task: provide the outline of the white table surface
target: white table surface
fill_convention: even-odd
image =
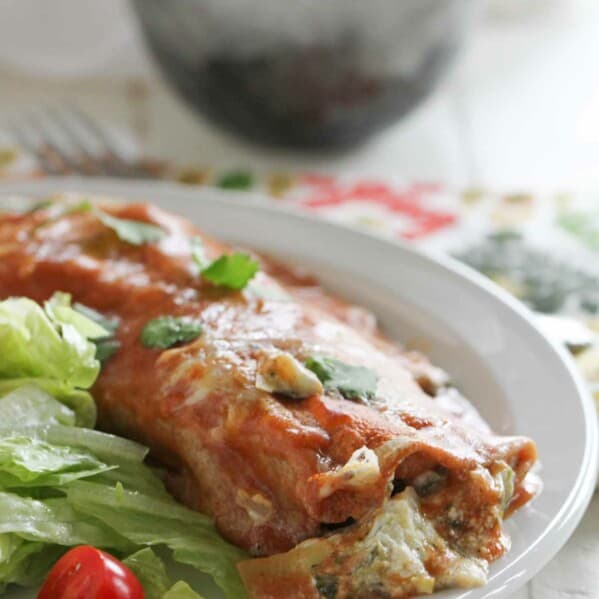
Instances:
[[[402,176],[418,180],[437,181],[463,187],[469,186],[528,191],[592,189],[599,191],[599,2],[595,0],[548,0],[533,3],[541,9],[515,20],[505,15],[483,22],[453,70],[433,96],[403,121],[362,147],[341,156],[317,156],[253,147],[221,132],[192,114],[157,78],[99,79],[68,81],[42,80],[0,73],[0,121],[5,116],[45,103],[59,103],[67,97],[116,130],[128,129],[144,152],[184,163],[269,170],[276,169],[329,171]],[[558,556],[512,599],[568,599],[599,598],[599,497],[595,498],[578,530]]]

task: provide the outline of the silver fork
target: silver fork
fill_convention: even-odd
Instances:
[[[159,167],[153,164],[130,160],[122,155],[104,129],[78,107],[69,104],[58,107],[47,107],[19,116],[3,128],[13,141],[35,157],[44,173],[51,175],[70,175],[108,176],[126,178],[157,178],[159,174]]]

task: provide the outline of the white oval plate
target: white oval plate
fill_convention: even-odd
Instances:
[[[584,513],[595,485],[598,454],[597,420],[593,403],[564,350],[551,344],[536,327],[527,309],[485,278],[448,258],[430,258],[407,246],[257,201],[256,196],[199,188],[190,188],[168,183],[81,179],[53,179],[0,185],[0,200],[18,194],[39,196],[64,191],[112,195],[131,200],[150,201],[190,218],[202,229],[224,239],[273,254],[285,260],[305,265],[330,289],[374,311],[388,335],[422,349],[447,371],[498,432],[525,434],[536,441],[543,466],[544,489],[541,495],[506,523],[513,542],[511,551],[492,566],[488,586],[470,591],[441,592],[434,596],[445,599],[507,598],[536,573],[561,549]],[[32,593],[11,593],[9,597],[33,597]]]

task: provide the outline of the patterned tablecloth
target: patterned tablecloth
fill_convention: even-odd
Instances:
[[[599,403],[599,197],[568,194],[538,196],[527,194],[499,194],[480,189],[456,190],[441,185],[406,181],[400,177],[384,180],[365,179],[349,175],[341,177],[312,173],[254,173],[243,170],[221,172],[199,167],[182,167],[156,163],[156,175],[193,186],[212,185],[232,190],[257,192],[274,202],[287,203],[331,220],[368,230],[385,237],[404,239],[427,251],[449,253],[483,273],[508,290],[538,313],[540,323],[550,335],[567,344]],[[0,178],[13,179],[43,176],[32,157],[17,148],[0,148]]]

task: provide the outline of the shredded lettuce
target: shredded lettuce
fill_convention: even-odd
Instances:
[[[170,498],[156,498],[146,494],[108,487],[85,481],[76,481],[67,486],[67,496],[70,503],[82,514],[103,521],[135,544],[144,546],[165,545],[173,551],[174,561],[190,565],[207,574],[211,575],[228,596],[235,597],[244,591],[237,574],[234,564],[244,557],[244,553],[227,543],[215,533],[211,520],[205,515],[191,511],[175,502]]]
[[[131,569],[141,582],[145,592],[146,599],[204,599],[197,593],[186,583],[182,581],[173,584],[168,574],[163,561],[149,548],[145,548],[133,554],[124,560],[124,563]]]
[[[172,584],[163,561],[157,556],[151,548],[144,548],[127,557],[122,562],[135,574],[142,584],[145,594],[145,599],[162,599],[163,595],[168,591]]]
[[[54,424],[46,426],[0,428],[0,535],[15,535],[21,539],[53,548],[89,544],[105,549],[122,556],[143,547],[162,546],[170,549],[174,560],[194,567],[212,576],[228,597],[236,599],[246,596],[234,564],[245,556],[243,552],[225,542],[218,534],[209,518],[182,506],[166,493],[160,480],[143,462],[146,450],[136,443],[92,430]],[[28,555],[12,554],[0,562],[0,584],[8,582],[22,583],[23,577],[15,575],[17,557],[22,563],[18,568],[19,572],[30,571],[40,554],[33,546]],[[3,567],[12,573],[5,578],[1,576]],[[181,585],[171,592],[183,592]]]
[[[73,326],[78,332],[78,333],[88,339],[95,339],[108,336],[112,330],[102,325],[95,320],[87,316],[71,306],[71,295],[61,292],[57,292],[44,305],[45,311],[51,320],[62,327],[67,326]]]
[[[36,303],[26,298],[10,298],[0,303],[0,377],[5,378],[17,378],[21,377],[46,378],[61,382],[67,387],[88,389],[93,383],[99,372],[99,364],[95,357],[95,347],[75,325],[57,317],[53,309],[49,307],[52,302],[47,302],[45,311]]]
[[[96,359],[96,347],[89,339],[98,335],[107,336],[108,332],[99,325],[70,307],[70,295],[57,293],[43,308],[28,298],[10,298],[0,303],[0,396],[31,383],[35,384],[74,410],[79,426],[93,426],[95,422],[95,407],[92,397],[86,390],[92,386],[100,371],[100,362]]]
[[[4,591],[8,584],[17,584],[21,586],[31,586],[37,583],[50,569],[52,565],[60,556],[63,552],[62,547],[49,545],[40,542],[28,541],[15,534],[6,533],[0,535],[0,594]]]
[[[92,519],[82,518],[65,497],[50,497],[43,499],[36,499],[11,492],[0,492],[0,533],[10,533],[15,534],[27,540],[59,545],[66,547],[85,544],[106,548],[114,548],[121,552],[134,551],[135,546],[113,530]]]
[[[208,517],[183,507],[167,493],[158,474],[144,463],[148,449],[138,443],[80,426],[93,424],[95,414],[93,401],[87,390],[94,382],[100,369],[92,338],[104,338],[109,333],[101,322],[71,308],[69,295],[57,294],[42,308],[31,300],[20,298],[0,301],[0,595],[9,584],[29,586],[40,582],[54,563],[69,547],[84,544],[96,546],[123,558],[139,576],[149,599],[202,599],[185,581],[172,584],[162,560],[149,548],[161,547],[176,561],[211,575],[229,599],[243,599],[245,593],[235,565],[245,554],[222,539]]]
[[[178,581],[163,595],[162,599],[203,599],[201,595],[197,594],[185,581]]]
[[[36,425],[47,425],[58,424],[73,426],[76,420],[74,412],[34,384],[27,384],[0,398],[0,428],[6,426],[11,429],[15,422],[20,427]]]
[[[53,486],[59,486],[80,478],[85,478],[119,467],[106,465],[88,452],[73,447],[53,445],[37,438],[26,435],[10,434],[4,437],[0,437],[0,487],[5,488]]]

